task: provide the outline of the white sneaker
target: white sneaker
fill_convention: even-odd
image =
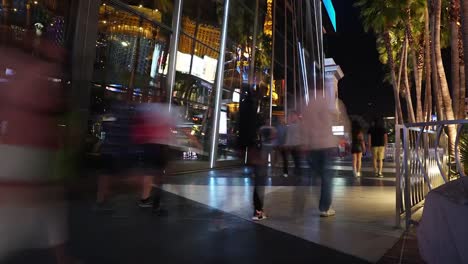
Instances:
[[[378,173],[378,177],[383,178],[384,177],[382,173]]]
[[[361,177],[361,172],[357,172],[356,175],[356,177]]]
[[[289,176],[287,175],[289,174],[285,173],[284,172],[283,177],[287,178]]]
[[[335,210],[330,208],[328,211],[321,211],[320,213],[320,217],[328,217],[333,216],[337,213],[336,212]]]
[[[253,217],[252,218],[253,221],[258,221],[265,220],[267,217],[263,211],[257,211],[257,209]]]

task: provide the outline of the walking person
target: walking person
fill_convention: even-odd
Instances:
[[[275,157],[279,155],[281,156],[282,168],[282,172],[284,177],[288,177],[288,169],[289,165],[288,154],[286,147],[285,147],[287,131],[287,126],[285,123],[284,119],[283,119],[276,121],[278,122],[275,128],[276,130],[276,153]]]
[[[294,169],[295,174],[298,175],[300,171],[300,147],[301,143],[300,124],[300,118],[298,113],[294,111],[291,111],[289,117],[286,136],[286,140],[284,145],[286,158],[285,161],[286,162],[285,167],[285,172],[284,176],[288,178],[288,166],[289,164],[287,155],[290,153],[293,159],[295,168]]]
[[[366,151],[365,143],[363,134],[361,126],[359,122],[355,121],[353,121],[352,126],[352,144],[351,149],[353,165],[353,173],[355,177],[361,177],[362,157],[363,153],[367,152]]]
[[[385,156],[385,150],[388,140],[388,134],[384,126],[382,118],[378,118],[374,120],[373,125],[368,132],[368,145],[370,149],[371,147],[373,159],[373,166],[375,175],[379,177],[383,177],[383,163]]]
[[[252,169],[254,186],[253,195],[253,202],[254,212],[251,220],[258,221],[266,219],[266,215],[264,211],[264,196],[266,180],[266,173],[268,152],[262,150],[262,144],[260,134],[261,131],[259,127],[264,124],[264,123],[257,113],[257,105],[255,95],[248,87],[244,87],[245,90],[242,95],[239,112],[240,116],[239,129],[239,146],[240,152],[244,155],[248,156],[243,158],[246,160],[246,166],[248,166]],[[266,129],[262,132],[267,133]]]
[[[319,205],[320,217],[327,217],[335,215],[335,210],[331,208],[332,200],[332,175],[329,164],[330,158],[336,149],[338,143],[332,132],[333,120],[335,120],[337,114],[335,105],[329,103],[327,99],[321,96],[322,92],[317,90],[318,95],[316,99],[311,99],[308,105],[304,107],[303,116],[303,120],[301,128],[301,134],[303,142],[303,146],[307,153],[307,160],[310,166],[313,175],[321,178],[321,191]]]
[[[133,142],[137,147],[139,154],[138,158],[139,166],[143,174],[143,188],[141,198],[137,205],[142,208],[148,208],[152,207],[154,213],[161,215],[166,215],[167,211],[161,207],[163,178],[168,161],[168,155],[169,147],[172,143],[172,134],[171,129],[176,126],[176,118],[174,117],[179,115],[174,107],[171,113],[167,104],[159,103],[150,103],[146,104],[142,104],[137,107],[135,122],[133,122],[132,133]]]
[[[130,104],[124,102],[122,98],[108,94],[110,103],[107,114],[103,116],[102,129],[103,135],[100,140],[97,147],[99,149],[102,168],[97,180],[97,193],[95,211],[113,211],[113,207],[110,202],[111,191],[112,183],[118,178],[121,180],[128,177],[128,171],[132,164],[133,155],[130,151],[131,147],[130,137],[131,121],[133,117],[133,109]]]

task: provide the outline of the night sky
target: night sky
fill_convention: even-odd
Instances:
[[[369,119],[377,115],[386,116],[390,116],[394,115],[394,107],[393,92],[390,85],[383,82],[384,74],[384,70],[383,65],[379,62],[374,34],[364,32],[359,15],[359,10],[353,6],[354,0],[332,0],[336,10],[337,26],[337,32],[327,35],[325,44],[326,52],[326,56],[334,59],[337,64],[341,66],[345,76],[339,83],[339,96],[345,104],[349,115],[361,115]]]

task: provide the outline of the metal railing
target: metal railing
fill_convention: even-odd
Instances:
[[[405,228],[409,227],[413,221],[412,217],[415,211],[419,209],[423,206],[424,200],[428,192],[444,184],[456,176],[465,176],[460,154],[460,140],[464,131],[464,126],[468,124],[468,120],[453,120],[449,121],[444,121],[421,123],[415,123],[396,126],[395,160],[396,164],[396,225],[401,227],[401,220],[404,215],[405,222]],[[456,135],[453,153],[456,154],[451,157],[449,147],[449,140],[446,131],[450,127],[456,129]]]

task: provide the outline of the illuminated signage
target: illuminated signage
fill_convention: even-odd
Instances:
[[[219,130],[219,134],[227,134],[228,130],[227,129],[227,112],[221,111],[220,116]]]
[[[333,135],[340,136],[340,135],[344,135],[344,126],[332,126],[332,131]]]
[[[322,0],[323,3],[330,19],[335,31],[336,31],[336,13],[333,5],[332,0]]]

